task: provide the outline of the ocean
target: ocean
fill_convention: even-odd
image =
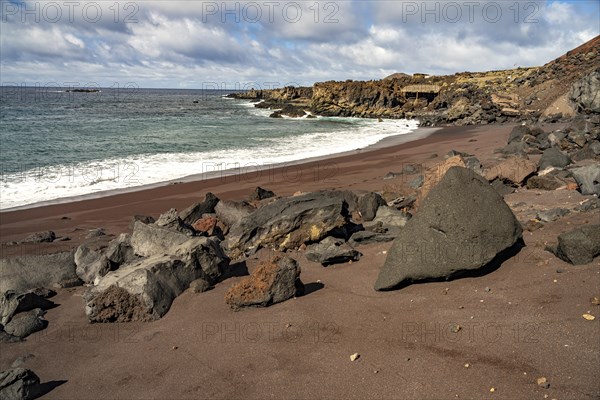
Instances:
[[[2,87],[0,95],[0,210],[59,202],[78,196],[99,196],[115,190],[129,189],[172,181],[195,175],[207,176],[228,170],[243,171],[364,148],[390,136],[406,134],[417,129],[418,122],[406,120],[386,120],[382,122],[370,119],[327,117],[274,119],[268,117],[273,111],[255,108],[250,101],[226,98],[223,91],[165,89],[107,88],[94,93],[70,92],[62,88],[44,87]]]

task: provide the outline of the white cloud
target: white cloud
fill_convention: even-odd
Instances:
[[[142,1],[127,9],[128,2],[100,2],[102,19],[89,23],[89,16],[75,10],[73,21],[63,20],[51,22],[46,19],[22,22],[18,14],[5,16],[1,23],[1,48],[2,82],[27,81],[33,76],[53,81],[78,79],[82,81],[100,80],[106,84],[135,81],[141,86],[184,87],[202,87],[202,82],[295,82],[307,85],[319,80],[371,79],[380,78],[392,72],[413,72],[447,73],[505,68],[543,64],[599,34],[598,20],[599,6],[596,0],[572,2],[523,1],[519,3],[515,14],[514,2],[490,2],[502,5],[502,18],[494,22],[483,11],[489,2],[479,2],[472,19],[464,6],[459,21],[450,21],[454,16],[439,3],[428,1],[425,7],[435,14],[427,14],[425,8],[413,9],[409,6],[423,7],[424,1],[279,2],[271,11],[263,2],[225,2],[225,13],[222,2],[185,1]],[[262,15],[255,21],[257,13],[251,14],[250,3],[258,5]],[[524,22],[527,16],[534,18],[537,22]]]

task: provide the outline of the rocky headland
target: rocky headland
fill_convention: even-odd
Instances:
[[[422,126],[458,125],[470,125],[527,121],[532,122],[542,121],[551,122],[565,121],[580,111],[600,111],[600,100],[597,95],[600,90],[600,40],[599,36],[543,66],[484,72],[463,72],[445,76],[421,74],[410,75],[397,73],[380,80],[365,81],[321,82],[309,87],[290,87],[268,90],[252,90],[230,96],[257,101],[257,107],[274,109],[272,117],[313,115],[373,118],[407,118],[420,120]]]

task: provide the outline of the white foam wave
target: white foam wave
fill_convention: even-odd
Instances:
[[[269,165],[285,163],[354,150],[372,145],[387,137],[409,133],[418,127],[418,122],[405,120],[386,120],[382,122],[352,118],[331,118],[339,120],[351,121],[355,127],[343,132],[318,132],[279,139],[265,140],[264,146],[258,148],[186,153],[141,155],[115,160],[106,160],[84,164],[66,166],[62,165],[2,176],[0,183],[0,210],[64,198],[166,182],[194,175],[219,173],[226,170],[235,173],[252,172]]]

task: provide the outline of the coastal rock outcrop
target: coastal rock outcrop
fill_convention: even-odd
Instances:
[[[304,285],[300,279],[301,269],[297,262],[292,258],[285,256],[277,257],[270,261],[261,263],[251,275],[229,289],[225,296],[226,303],[235,310],[245,307],[259,306],[264,307],[281,302],[304,293]]]
[[[399,233],[392,246],[375,284],[375,290],[385,290],[392,289],[403,283],[433,278],[447,278],[458,272],[478,269],[486,265],[500,253],[512,247],[521,238],[522,230],[521,225],[503,199],[489,184],[485,179],[469,170],[461,167],[451,167],[436,186],[429,193],[418,212]]]
[[[110,322],[147,321],[159,319],[168,311],[174,299],[189,287],[190,283],[198,279],[204,279],[210,287],[220,276],[229,260],[223,253],[218,240],[204,237],[194,237],[181,244],[175,245],[164,253],[160,252],[152,252],[154,255],[120,267],[118,270],[110,272],[99,280],[97,286],[92,287],[85,293],[86,313],[91,322]]]

